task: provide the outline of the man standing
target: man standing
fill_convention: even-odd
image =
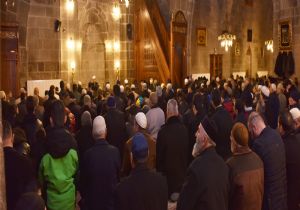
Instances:
[[[113,146],[108,144],[106,140],[106,134],[107,132],[105,120],[101,115],[95,118],[93,125],[93,136],[96,142],[94,146],[87,151],[84,156],[83,164],[81,174],[82,184],[83,188],[82,192],[82,196],[85,202],[85,206],[86,206],[88,210],[114,210],[113,199],[113,193],[117,184],[119,179],[120,161],[120,157],[119,152],[117,148]]]
[[[13,147],[13,141],[14,137],[11,126],[8,122],[4,121],[3,124],[3,145],[5,165],[6,194],[7,202],[7,210],[14,210],[17,202],[23,193],[24,193],[36,190],[36,183],[34,177],[34,172],[33,167],[29,159],[24,156],[20,155]]]
[[[167,104],[167,121],[165,125],[161,129],[158,134],[156,146],[156,152],[157,156],[156,163],[157,170],[166,176],[168,184],[168,193],[170,197],[174,193],[179,193],[183,184],[186,171],[188,164],[188,151],[189,139],[188,132],[185,126],[180,122],[178,110],[178,105],[176,99],[170,99]]]
[[[147,124],[147,119],[144,113],[140,112],[136,114],[134,122],[134,128],[135,132],[139,132],[143,134],[147,141],[149,152],[147,163],[147,167],[150,169],[155,169],[156,163],[156,143],[152,136],[148,134],[146,130]],[[132,143],[132,138],[130,138],[126,143],[124,147],[124,155],[122,167],[121,173],[122,171],[122,176],[128,176],[132,168],[131,165],[130,158]]]
[[[227,162],[230,170],[230,178],[231,190],[229,202],[229,209],[234,210],[261,210],[263,197],[264,183],[264,173],[263,164],[261,160],[248,146],[248,142],[249,136],[248,131],[245,125],[239,122],[234,125],[231,132],[231,148],[233,155]]]
[[[222,158],[216,153],[215,146],[215,142],[213,141],[216,130],[216,126],[206,116],[199,126],[196,135],[196,142],[193,151],[194,160],[191,164],[188,170],[186,179],[177,204],[177,210],[228,210],[229,179],[228,174],[228,168]]]
[[[107,100],[107,104],[108,108],[107,114],[104,116],[107,128],[107,138],[108,143],[118,148],[121,156],[123,159],[123,155],[124,145],[127,139],[125,117],[124,113],[117,109],[116,106],[116,102],[114,97],[110,96]]]
[[[145,137],[142,133],[138,133],[132,138],[131,149],[131,163],[133,169],[129,177],[123,180],[118,186],[116,190],[115,202],[116,210],[166,210],[168,197],[167,192],[167,184],[165,178],[161,175],[151,170],[147,166],[147,162],[149,151],[147,141]]]
[[[213,106],[215,110],[214,114],[212,116],[212,120],[213,120],[217,127],[217,135],[215,140],[216,146],[216,150],[219,155],[222,156],[224,160],[226,160],[231,156],[230,145],[230,133],[233,125],[233,121],[228,111],[222,106],[221,101],[221,97],[220,93],[218,89],[214,89],[211,94],[212,96],[212,100]]]
[[[152,92],[150,95],[150,104],[151,108],[147,113],[146,115],[147,119],[147,129],[151,136],[155,139],[157,139],[157,136],[160,129],[163,124],[165,124],[165,118],[164,111],[157,105],[158,101],[158,97],[156,92]]]
[[[44,193],[44,197],[46,197],[47,205],[47,209],[52,210],[58,210],[62,209],[67,210],[75,210],[75,199],[76,191],[74,181],[78,166],[78,158],[76,148],[77,147],[75,139],[73,137],[64,127],[66,121],[65,108],[63,102],[59,100],[55,100],[51,106],[50,120],[51,124],[51,128],[47,130],[46,137],[46,148],[47,152],[42,158],[39,169],[39,179],[43,187]]]
[[[287,194],[286,171],[286,164],[285,151],[284,144],[278,132],[269,127],[266,126],[263,119],[258,112],[252,112],[248,119],[248,128],[251,135],[253,139],[253,144],[252,148],[258,155],[262,160],[264,165],[264,191],[263,206],[263,210],[287,210]]]

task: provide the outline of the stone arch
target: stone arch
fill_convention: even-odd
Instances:
[[[79,74],[80,80],[86,84],[90,81],[91,77],[95,75],[97,79],[100,84],[104,84],[106,79],[105,74],[106,67],[105,62],[106,55],[105,48],[105,41],[108,35],[108,29],[105,15],[101,9],[97,5],[93,5],[88,1],[83,10],[79,20],[80,36],[82,40],[81,57],[81,66]]]

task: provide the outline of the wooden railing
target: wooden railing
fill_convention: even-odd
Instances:
[[[158,6],[157,0],[144,0],[150,17],[155,29],[158,38],[163,51],[167,60],[168,65],[170,65],[170,31],[166,24],[166,23],[160,11],[159,4]]]

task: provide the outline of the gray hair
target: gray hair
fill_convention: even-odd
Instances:
[[[81,126],[91,126],[92,124],[91,114],[87,111],[85,111],[81,116]]]
[[[175,115],[177,116],[179,114],[178,109],[178,104],[176,100],[174,99],[170,99],[167,104],[167,111],[168,115]]]
[[[91,98],[88,94],[84,96],[84,105],[86,105],[90,107],[91,107]]]

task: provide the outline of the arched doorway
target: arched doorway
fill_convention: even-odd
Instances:
[[[187,49],[187,22],[183,12],[182,11],[178,11],[172,18],[171,33],[171,81],[176,84],[179,85],[183,85],[184,77],[188,76],[187,75],[187,57],[186,53]]]

